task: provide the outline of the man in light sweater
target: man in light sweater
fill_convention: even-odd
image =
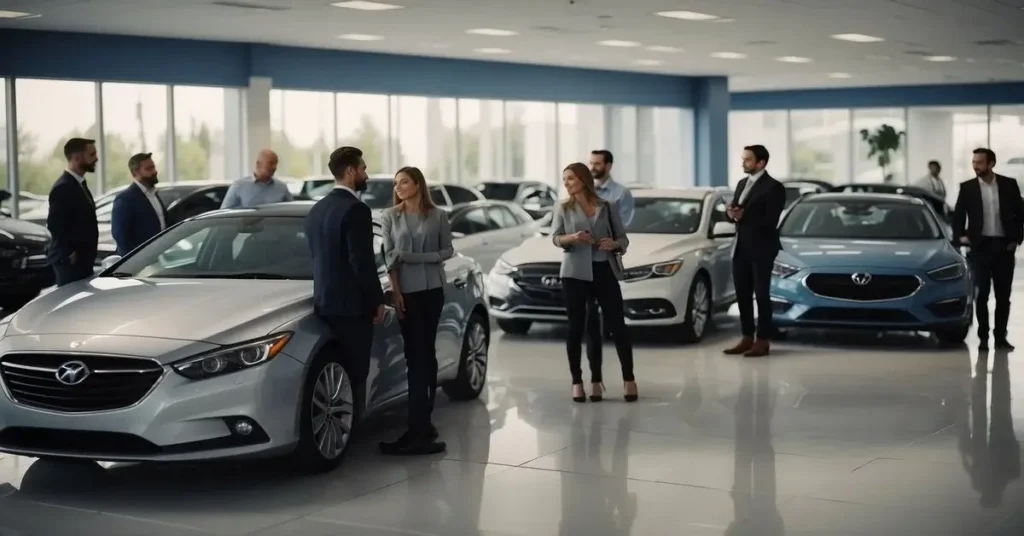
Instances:
[[[274,178],[279,159],[277,154],[268,149],[263,149],[258,155],[253,173],[249,176],[241,178],[232,184],[226,194],[221,206],[222,209],[250,208],[261,205],[292,201],[293,198],[286,184],[282,181]]]

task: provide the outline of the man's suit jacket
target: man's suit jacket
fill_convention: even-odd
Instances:
[[[954,210],[953,226],[954,234],[957,239],[967,236],[971,243],[978,243],[983,236],[984,218],[984,208],[979,177],[960,183],[960,189]],[[996,183],[999,197],[1000,217],[1006,239],[1020,245],[1024,239],[1024,202],[1021,198],[1021,192],[1016,179],[996,174]]]
[[[91,195],[75,177],[66,171],[54,184],[48,196],[49,211],[47,218],[47,227],[51,234],[51,239],[47,252],[47,260],[50,265],[68,264],[72,253],[76,253],[76,264],[90,267],[95,263],[98,243],[98,229],[95,204]]]
[[[755,257],[774,258],[781,249],[778,228],[779,220],[785,205],[785,187],[766,172],[752,185],[752,190],[741,205],[744,210],[741,218],[737,223],[737,235],[735,239],[734,256],[738,254]],[[734,205],[740,205],[740,200],[749,180],[745,177],[737,186],[733,201]]]
[[[316,203],[307,216],[306,225],[307,240],[314,260],[314,305],[316,313],[322,316],[339,316],[371,319],[384,298],[376,264],[375,252],[373,248],[373,234],[371,209],[351,193],[342,189],[336,189]]]
[[[123,256],[136,248],[157,234],[162,231],[160,217],[152,204],[139,184],[133,183],[114,198],[111,219],[111,230],[117,246],[117,254]],[[167,212],[161,200],[160,203],[163,219],[167,223]]]

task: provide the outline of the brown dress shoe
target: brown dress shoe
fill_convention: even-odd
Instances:
[[[754,338],[745,336],[734,346],[723,351],[724,354],[729,355],[739,355],[744,354],[750,350],[754,345]]]
[[[745,357],[752,358],[768,356],[770,352],[770,344],[768,340],[764,339],[757,339],[752,345],[743,355]]]

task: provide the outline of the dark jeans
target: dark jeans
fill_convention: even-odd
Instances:
[[[746,254],[737,250],[734,255],[732,268],[734,285],[737,303],[740,313],[742,336],[747,337],[752,337],[756,335],[758,339],[768,340],[774,336],[775,332],[772,321],[772,305],[770,299],[770,282],[775,256]],[[756,324],[754,313],[754,297],[757,301],[757,311]]]
[[[974,274],[977,291],[975,307],[978,324],[978,334],[980,339],[987,339],[990,328],[988,310],[989,291],[994,290],[995,298],[995,317],[994,336],[998,339],[1006,339],[1010,307],[1010,299],[1015,266],[1015,252],[1008,250],[1010,242],[1004,239],[986,237],[971,245],[970,258]]]
[[[413,293],[403,293],[405,308],[404,318],[400,320],[407,369],[408,395],[408,429],[415,433],[427,433],[431,425],[431,418],[437,387],[438,364],[436,354],[436,341],[438,326],[444,302],[444,295],[442,287]]]
[[[53,265],[55,276],[57,286],[63,286],[71,283],[90,278],[94,273],[94,262],[90,259],[78,259],[78,263],[72,264],[66,261]]]
[[[623,303],[620,286],[608,262],[595,262],[593,266],[593,281],[568,278],[563,279],[563,287],[569,323],[569,331],[566,343],[567,352],[573,384],[582,384],[581,358],[584,331],[590,331],[591,342],[590,346],[594,346],[594,336],[598,338],[597,344],[600,344],[601,329],[586,329],[588,304],[595,299],[600,306],[605,326],[612,332],[622,371],[624,381],[634,381],[632,344],[624,322]],[[592,383],[603,382],[602,371],[601,352],[588,352],[588,357]]]
[[[345,357],[345,367],[351,381],[355,400],[360,409],[365,407],[365,385],[369,370],[374,333],[374,325],[371,320],[365,317],[331,316],[322,316],[323,321],[328,325],[331,332],[341,347]]]

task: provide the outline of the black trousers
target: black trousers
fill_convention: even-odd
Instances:
[[[776,333],[772,321],[772,305],[770,299],[770,284],[775,255],[750,254],[742,252],[738,248],[733,257],[732,273],[737,303],[740,313],[742,336],[768,340]],[[755,324],[754,307],[755,296],[757,303],[757,315]]]
[[[62,286],[91,277],[94,273],[94,259],[78,259],[78,263],[72,264],[67,261],[52,265],[55,273],[56,285]]]
[[[581,365],[583,332],[589,332],[588,357],[592,383],[603,382],[601,352],[589,350],[600,343],[601,331],[599,327],[595,329],[587,326],[588,304],[594,300],[599,304],[606,327],[612,332],[622,371],[624,381],[634,381],[632,343],[624,322],[623,301],[619,284],[608,262],[594,262],[593,267],[593,281],[568,278],[562,280],[569,323],[569,331],[566,343],[567,352],[573,384],[583,383]]]
[[[365,317],[335,316],[321,316],[344,351],[346,371],[349,375],[356,403],[361,410],[365,406],[366,381],[368,375],[374,336],[374,325],[370,319]]]
[[[995,299],[995,317],[994,336],[998,339],[1006,339],[1010,308],[1010,299],[1015,266],[1015,252],[1008,249],[1011,242],[1001,238],[985,237],[971,245],[970,257],[977,290],[975,307],[978,324],[978,336],[982,339],[987,339],[990,329],[988,310],[989,293],[994,289]]]
[[[444,302],[444,295],[442,287],[428,290],[403,294],[405,309],[404,318],[400,320],[400,324],[404,342],[404,351],[407,368],[408,396],[408,429],[415,433],[427,433],[432,425],[431,419],[437,387],[438,364],[436,354],[436,341],[438,326]]]

